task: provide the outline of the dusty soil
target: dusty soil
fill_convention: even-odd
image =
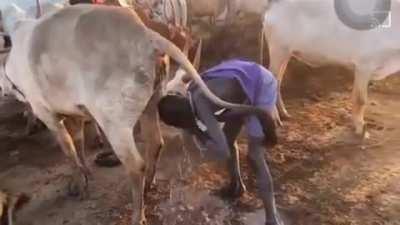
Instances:
[[[363,143],[356,141],[352,135],[349,116],[350,108],[351,72],[335,67],[312,69],[294,61],[289,64],[284,94],[292,118],[279,130],[280,144],[264,154],[272,169],[275,182],[277,201],[287,225],[400,225],[400,101],[400,79],[395,77],[373,84],[370,89],[370,101],[367,114],[367,119],[371,138]],[[24,136],[25,120],[22,116],[22,105],[11,99],[0,99],[0,188],[24,192],[32,196],[32,202],[18,214],[17,225],[124,225],[129,223],[129,214],[131,210],[129,186],[122,167],[110,168],[97,168],[92,159],[99,149],[88,149],[93,176],[90,182],[90,196],[83,200],[67,197],[65,189],[70,171],[68,162],[47,129],[31,136]],[[243,174],[249,191],[238,200],[232,201],[222,199],[214,193],[227,183],[227,174],[222,166],[203,159],[195,149],[183,150],[175,130],[165,127],[166,145],[159,167],[156,187],[147,195],[147,215],[151,225],[198,225],[202,224],[229,225],[260,225],[264,223],[263,211],[254,186],[254,178],[245,161],[246,140],[242,138],[240,142]],[[242,55],[256,60],[257,25],[253,26],[250,33],[244,33],[244,27],[237,27],[230,30],[221,31],[206,43],[203,58],[204,65],[213,65],[223,58]]]

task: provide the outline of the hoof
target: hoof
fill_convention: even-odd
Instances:
[[[144,191],[145,195],[151,191],[154,186],[153,187],[154,183],[155,182],[146,182],[145,184]]]
[[[242,196],[246,190],[246,187],[242,184],[238,185],[230,185],[224,188],[223,188],[217,192],[217,195],[221,196],[223,198],[234,199],[238,198]]]
[[[95,159],[95,164],[101,167],[115,167],[121,164],[121,163],[117,156],[111,151],[105,151],[107,152],[102,152],[97,155]]]
[[[355,129],[355,133],[357,137],[360,141],[362,141],[366,140],[370,138],[370,135],[368,131],[367,132],[367,127],[365,124],[359,128],[356,127]]]
[[[134,221],[130,224],[135,225],[147,225],[148,224],[146,219],[142,219],[139,221]]]
[[[272,220],[268,220],[266,221],[265,225],[285,225],[285,224],[282,219],[280,214],[277,212],[274,219]]]
[[[280,113],[280,119],[284,121],[290,120],[292,117],[289,113],[285,112],[286,113]]]
[[[87,198],[89,194],[88,191],[88,178],[85,176],[84,175],[82,179],[80,175],[79,176],[71,177],[69,183],[68,181],[67,192],[68,196],[81,199],[81,200]]]

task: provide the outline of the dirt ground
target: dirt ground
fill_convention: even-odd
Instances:
[[[355,141],[350,124],[350,96],[352,76],[350,72],[336,67],[328,67],[313,69],[293,60],[289,65],[283,94],[292,117],[279,131],[280,145],[264,153],[272,169],[276,190],[277,201],[287,225],[400,225],[400,101],[400,78],[396,77],[373,83],[370,88],[370,100],[366,117],[371,138],[363,143]],[[90,181],[90,196],[83,200],[66,197],[66,185],[70,171],[68,161],[46,129],[29,137],[23,134],[26,122],[22,115],[23,106],[12,99],[0,99],[0,188],[24,192],[32,196],[30,204],[18,214],[17,225],[129,225],[131,207],[129,185],[122,167],[101,168],[94,166],[93,157],[100,149],[88,149],[93,177]],[[241,151],[241,164],[248,191],[244,196],[234,201],[222,199],[214,193],[227,183],[227,174],[223,167],[203,159],[195,149],[182,150],[177,131],[164,127],[166,144],[158,170],[156,187],[147,195],[147,215],[151,225],[258,225],[265,224],[261,202],[257,199],[253,176],[246,162],[246,139],[240,138],[239,143]],[[220,31],[206,43],[203,58],[203,65],[208,66],[233,56],[241,56],[257,59],[257,40],[256,25],[251,29],[252,33],[242,32],[246,29],[242,26],[228,30]]]

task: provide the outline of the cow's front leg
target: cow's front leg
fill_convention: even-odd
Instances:
[[[142,130],[141,134],[144,141],[145,146],[146,162],[146,181],[145,192],[149,191],[151,187],[155,180],[156,167],[160,156],[163,145],[163,140],[160,127],[158,115],[157,110],[146,111],[142,116],[140,120],[142,126]]]
[[[105,146],[105,142],[106,140],[101,130],[95,121],[91,120],[86,120],[85,123],[85,135],[88,142],[87,146],[88,146],[91,148],[102,148]]]
[[[78,151],[73,141],[74,137],[77,139],[82,131],[83,127],[80,125],[84,123],[77,123],[73,129],[70,130],[74,133],[71,135],[65,125],[65,119],[59,117],[55,114],[50,112],[45,109],[39,108],[33,108],[36,115],[45,123],[49,130],[53,132],[57,139],[64,153],[65,153],[75,166],[73,167],[74,173],[71,180],[69,184],[69,194],[73,196],[78,196],[79,194],[82,199],[87,193],[89,171],[85,163],[81,159],[78,152],[82,150],[80,149]],[[79,144],[79,148],[81,149],[81,144]]]
[[[260,198],[262,199],[264,205],[266,216],[266,225],[284,225],[278,213],[276,206],[273,187],[272,177],[269,170],[264,158],[264,148],[263,142],[264,138],[249,137],[249,147],[248,158],[249,164],[255,173],[257,186]]]
[[[83,118],[77,117],[69,117],[64,120],[65,126],[69,132],[73,140],[75,145],[76,153],[79,159],[79,164],[83,166],[80,172],[84,174],[83,187],[83,193],[80,185],[80,181],[78,180],[71,183],[69,190],[70,194],[79,194],[80,192],[84,194],[88,194],[87,191],[88,183],[88,179],[91,174],[90,170],[88,166],[86,158],[85,145],[85,137],[84,132],[85,122]],[[81,177],[78,175],[74,179],[78,179]]]
[[[141,136],[143,140],[145,145],[146,167],[146,177],[145,192],[149,191],[155,180],[156,167],[160,156],[164,141],[162,136],[161,131],[157,106],[162,94],[160,87],[154,92],[143,113],[140,118]]]
[[[282,96],[281,91],[282,81],[288,64],[291,57],[290,52],[287,48],[283,47],[282,47],[277,43],[271,42],[268,43],[268,44],[270,56],[270,66],[269,68],[276,78],[278,82],[278,99],[277,104],[280,117],[278,118],[283,119],[288,119],[291,117],[290,116],[285,106]],[[271,41],[271,38],[267,39]]]
[[[357,135],[363,139],[369,137],[364,120],[364,116],[367,102],[368,94],[368,89],[369,77],[367,73],[363,73],[360,71],[356,70],[354,82],[353,86],[352,99],[353,104],[352,117],[356,135]]]

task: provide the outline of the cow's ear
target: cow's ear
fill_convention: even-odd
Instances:
[[[201,61],[201,57],[202,45],[202,39],[200,39],[198,43],[198,44],[195,55],[193,62],[193,66],[194,66],[196,70],[199,70]]]

